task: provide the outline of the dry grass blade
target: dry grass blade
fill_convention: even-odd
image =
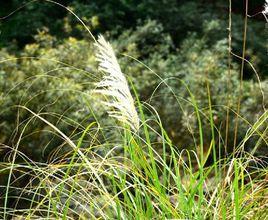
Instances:
[[[135,108],[134,101],[129,88],[126,78],[122,72],[115,55],[112,46],[105,40],[103,36],[99,36],[97,43],[95,45],[98,51],[96,55],[97,60],[99,63],[99,69],[104,72],[104,76],[102,80],[96,84],[97,88],[94,92],[102,95],[107,96],[112,99],[103,103],[111,109],[108,113],[112,117],[116,118],[120,121],[128,125],[135,131],[137,131],[139,127],[139,120],[137,112]]]

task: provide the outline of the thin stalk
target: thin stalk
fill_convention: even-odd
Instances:
[[[241,68],[240,77],[239,94],[237,106],[236,120],[235,123],[234,139],[233,148],[233,153],[235,153],[235,148],[237,140],[238,125],[239,119],[240,110],[241,104],[241,98],[243,91],[243,77],[245,62],[246,45],[247,37],[247,32],[248,14],[248,0],[246,0],[245,5],[246,3],[245,8],[246,6],[245,13],[244,29],[243,38],[243,42],[242,59]]]
[[[213,159],[213,163],[215,166],[215,176],[218,177],[218,173],[216,164],[217,162],[216,148],[215,141],[214,123],[213,116],[211,100],[211,98],[210,85],[208,79],[208,75],[207,78],[207,92],[208,96],[209,110],[210,119],[211,133],[211,141],[212,149]]]
[[[239,202],[240,198],[239,183],[239,173],[238,162],[239,161],[235,160],[234,167],[234,175],[235,173],[234,182],[234,203],[235,203],[234,205],[235,219],[238,220],[240,219],[240,206]]]
[[[225,157],[227,154],[228,142],[229,124],[230,105],[230,96],[231,90],[230,92],[231,74],[231,63],[232,39],[232,0],[229,0],[229,18],[228,33],[229,31],[228,38],[228,68],[227,87],[227,101],[226,118],[226,122],[225,139],[225,143],[224,147],[225,153]]]

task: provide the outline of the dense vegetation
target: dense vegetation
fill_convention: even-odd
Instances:
[[[267,175],[267,110],[268,78],[267,33],[264,18],[261,13],[245,21],[246,1],[232,1],[232,27],[229,33],[229,4],[225,1],[178,1],[174,0],[158,1],[137,0],[81,1],[24,1],[13,0],[0,3],[0,47],[0,147],[0,207],[0,216],[28,215],[30,219],[34,216],[61,219],[86,219],[95,217],[110,218],[160,218],[204,218],[237,217],[258,218],[266,215],[267,197]],[[107,109],[100,100],[101,96],[92,92],[105,74],[98,71],[94,41],[83,24],[87,26],[93,35],[103,34],[112,44],[123,72],[127,78],[140,116],[141,126],[138,133],[130,131],[107,113]],[[250,1],[247,14],[252,15],[263,10],[263,1]],[[87,205],[88,197],[95,201]],[[18,211],[28,208],[29,212]],[[140,216],[135,216],[135,212],[140,212]],[[244,31],[246,21],[246,36]]]

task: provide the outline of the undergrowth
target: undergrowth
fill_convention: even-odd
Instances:
[[[268,215],[268,168],[265,157],[256,157],[255,153],[261,145],[267,147],[267,125],[268,113],[266,108],[254,124],[248,122],[248,130],[242,141],[234,140],[234,145],[230,153],[227,149],[227,137],[223,138],[219,128],[215,125],[213,112],[215,107],[211,104],[210,85],[208,81],[207,88],[209,118],[203,113],[204,109],[200,107],[186,82],[180,81],[190,96],[188,103],[195,109],[192,113],[197,119],[197,135],[193,136],[193,150],[181,149],[173,144],[163,125],[160,117],[154,107],[148,103],[139,101],[138,92],[131,80],[127,81],[121,70],[111,47],[102,37],[97,40],[93,37],[98,51],[97,56],[104,80],[98,82],[96,91],[105,106],[111,109],[108,114],[121,122],[108,127],[103,126],[95,114],[91,112],[92,121],[85,127],[77,125],[81,131],[78,138],[69,137],[55,125],[49,122],[43,115],[50,113],[37,113],[25,106],[15,106],[20,111],[26,111],[31,115],[24,124],[13,148],[2,144],[1,149],[9,149],[4,161],[0,163],[0,174],[5,174],[6,178],[0,186],[4,193],[0,195],[0,216],[4,219],[265,219]],[[43,163],[34,161],[20,150],[20,144],[29,125],[37,120],[49,127],[50,131],[61,139],[63,144],[51,154],[47,162]],[[223,105],[228,115],[232,113],[237,115],[236,133],[239,128],[238,119],[245,120],[240,113],[240,98],[238,98],[238,109],[230,109],[228,105]],[[204,147],[204,129],[202,121],[209,121],[211,132],[211,139],[208,147]],[[252,150],[246,150],[247,143],[253,136],[256,141]],[[120,136],[116,141],[109,137],[109,130],[114,130]],[[231,27],[229,27],[229,53],[231,57]],[[242,94],[243,68],[242,67],[240,89]],[[129,82],[136,101],[132,98],[128,84]],[[147,118],[145,111],[150,112],[153,117]],[[243,66],[245,61],[245,53],[241,56]],[[245,24],[244,42],[246,40],[246,31],[247,25]],[[162,78],[160,82],[170,87]],[[23,187],[18,183],[24,179]],[[68,148],[63,152],[59,150],[64,147]],[[152,71],[145,64],[140,64]],[[58,120],[63,120],[59,114]],[[90,103],[86,106],[90,109]]]

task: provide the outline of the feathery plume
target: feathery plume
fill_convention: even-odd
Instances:
[[[268,18],[265,16],[268,16],[268,0],[265,0],[264,9],[262,12],[267,22],[268,22]]]
[[[104,102],[103,103],[111,109],[108,113],[110,116],[116,118],[120,121],[127,124],[135,131],[137,131],[139,127],[139,120],[137,112],[135,108],[134,101],[132,96],[126,79],[124,75],[121,70],[112,47],[104,38],[101,34],[95,44],[97,51],[96,58],[99,63],[99,69],[105,73],[103,78],[100,82],[96,83],[97,89],[94,90],[94,92],[102,95],[109,96],[113,100]]]

